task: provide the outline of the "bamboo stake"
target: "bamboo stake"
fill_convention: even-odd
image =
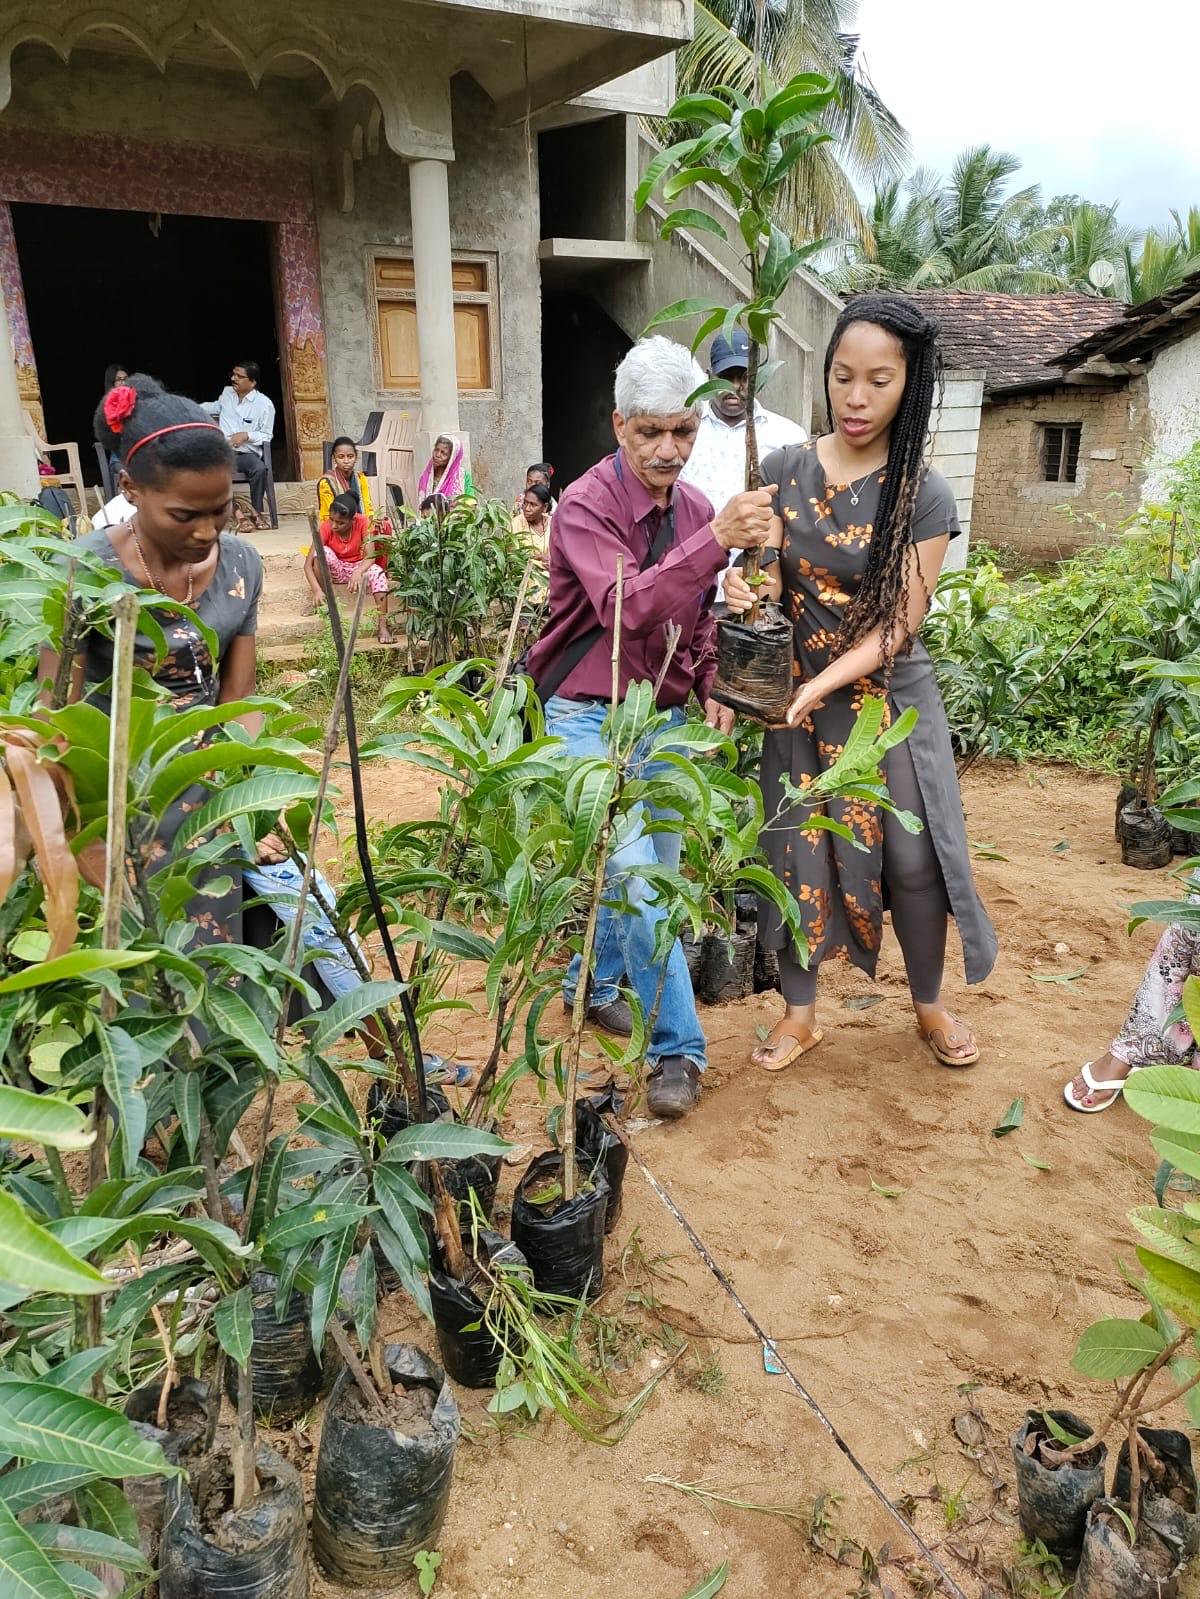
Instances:
[[[509,672],[525,599],[536,562],[531,556],[526,566],[518,592],[504,647],[496,669],[491,700],[493,704]]]
[[[110,718],[105,884],[103,901],[102,948],[116,950],[121,946],[121,922],[126,890],[127,801],[130,764],[130,726],[134,656],[139,605],[136,595],[126,593],[114,602],[115,630]],[[89,1152],[89,1191],[93,1191],[107,1178],[107,1141],[108,1097],[102,1083],[97,1083],[93,1097],[92,1126],[95,1136]],[[99,1347],[103,1333],[103,1296],[95,1295],[88,1302],[88,1333],[93,1347]],[[101,1022],[107,1028],[116,1019],[117,1001],[106,989],[101,998]],[[105,1395],[104,1376],[98,1372],[92,1382],[93,1395],[100,1401]]]
[[[391,1421],[377,1388],[354,1350],[346,1333],[335,1313],[330,1319],[329,1326],[334,1342],[377,1422],[383,1429],[390,1429]]]
[[[399,984],[405,980],[375,878],[366,826],[365,805],[362,789],[353,695],[347,685],[345,696],[346,734],[353,792],[356,847],[366,891],[373,910],[380,939],[392,978]],[[406,988],[399,997],[413,1059],[418,1117],[422,1124],[429,1119],[423,1053],[414,1005]],[[328,603],[331,633],[340,658],[345,650],[343,627],[323,544],[320,540],[315,513],[310,512],[309,517],[322,587]]]
[[[575,1114],[582,1035],[586,1015],[591,971],[600,903],[603,896],[613,805],[620,792],[620,774],[617,770],[613,794],[597,841],[595,865],[593,870],[588,917],[580,958],[580,972],[573,1007],[567,1054],[567,1073],[564,1091],[564,1106],[560,1143],[562,1155],[562,1184],[564,1203],[575,1198],[576,1169],[576,1139]],[[616,720],[620,685],[620,653],[624,560],[618,556],[616,579],[612,655],[612,697],[611,712],[614,765],[617,752]]]
[[[315,850],[322,824],[331,768],[337,745],[337,731],[353,652],[369,586],[364,582],[359,585],[346,648],[340,664],[337,687],[326,722],[322,762],[312,824],[295,911],[283,960],[289,970],[297,970],[309,889],[315,867]],[[233,1452],[234,1510],[241,1510],[258,1490],[253,1394],[249,1359],[238,1368],[237,1431]],[[261,1121],[256,1155],[246,1195],[240,1231],[243,1237],[249,1228],[259,1192],[262,1171],[270,1141],[278,1079],[273,1073],[269,1078]],[[281,1049],[288,1020],[290,994],[283,997],[275,1032],[276,1049]]]
[[[336,752],[338,728],[350,665],[369,586],[364,582],[359,585],[346,648],[340,666],[337,686],[327,719],[323,743],[323,756],[308,847],[303,856],[303,867],[294,918],[282,962],[290,970],[297,970],[305,913],[314,871],[316,846],[322,824],[333,758]],[[247,1190],[243,1216],[243,1231],[247,1226],[256,1201],[271,1130],[277,1080],[273,1075],[268,1086],[254,1166]],[[281,1004],[275,1035],[276,1049],[281,1048],[288,1023],[289,999],[286,995]]]

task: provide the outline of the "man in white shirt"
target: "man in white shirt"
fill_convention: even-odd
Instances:
[[[260,371],[257,362],[245,361],[232,367],[230,382],[217,401],[202,403],[202,409],[217,420],[235,453],[238,474],[247,479],[252,507],[260,514],[264,509],[267,477],[266,454],[273,437],[275,409],[272,401],[257,388]]]
[[[739,328],[728,341],[720,335],[713,339],[709,359],[710,376],[725,378],[733,383],[734,391],[712,395],[704,402],[701,420],[692,450],[679,478],[698,488],[718,511],[745,489],[746,445],[746,384],[750,342],[747,334]],[[754,413],[759,460],[777,448],[807,440],[807,431],[796,423],[761,406],[756,399]]]

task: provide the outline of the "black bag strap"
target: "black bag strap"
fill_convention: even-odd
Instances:
[[[606,630],[598,624],[574,639],[536,685],[543,706],[554,695],[576,667],[604,635]],[[675,508],[672,504],[661,519],[646,556],[640,564],[639,571],[643,572],[656,565],[673,542],[675,526]]]

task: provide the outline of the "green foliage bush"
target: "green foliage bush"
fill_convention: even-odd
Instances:
[[[956,746],[965,751],[981,743],[989,756],[1061,760],[1109,772],[1129,768],[1141,720],[1134,714],[1141,692],[1132,664],[1157,651],[1161,624],[1153,586],[1167,571],[1171,515],[1168,509],[1151,507],[1115,537],[1102,529],[1105,539],[1046,572],[1007,578],[995,551],[982,544],[972,549],[967,571],[947,574],[939,585],[938,604],[921,633],[934,660]],[[1165,783],[1194,768],[1200,758],[1200,718],[1188,728],[1173,727],[1158,742],[1158,776]],[[1181,517],[1177,526],[1176,581],[1200,554],[1197,538]],[[1192,451],[1188,487],[1200,483],[1200,451]],[[1096,626],[1064,663],[1056,664],[1097,617]],[[1018,703],[1044,676],[1048,679],[1019,710]]]

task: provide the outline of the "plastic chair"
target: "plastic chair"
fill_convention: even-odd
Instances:
[[[414,413],[399,411],[381,412],[377,435],[370,441],[374,446],[377,464],[378,503],[383,507],[390,507],[391,501],[388,491],[393,484],[400,489],[401,503],[416,505],[415,445],[418,419]]]
[[[26,433],[33,443],[39,457],[52,467],[54,463],[48,458],[55,454],[65,454],[67,458],[67,471],[63,472],[55,468],[55,475],[70,482],[74,488],[80,514],[87,514],[86,492],[81,467],[78,446],[75,442],[52,444],[41,439],[32,416],[28,410],[23,410]]]
[[[116,493],[115,483],[113,477],[109,452],[98,440],[94,446],[100,471],[103,496],[102,505],[114,498]]]

